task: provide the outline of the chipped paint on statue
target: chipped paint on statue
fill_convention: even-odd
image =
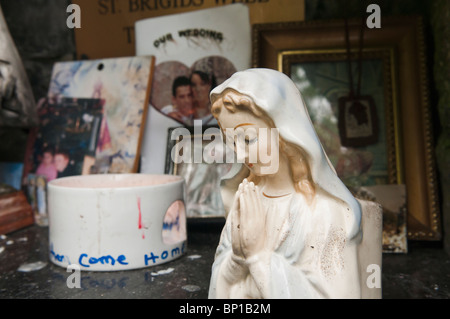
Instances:
[[[252,133],[244,140],[245,145],[239,145],[239,139],[235,139],[235,151],[242,147],[247,150],[243,156],[243,170],[236,175],[237,183],[229,183],[225,185],[240,185],[230,190],[234,195],[216,254],[213,266],[209,298],[365,298],[380,297],[381,288],[375,292],[367,290],[365,268],[368,263],[381,263],[381,240],[378,247],[378,241],[381,237],[380,221],[364,223],[372,230],[363,238],[363,213],[367,208],[376,214],[380,214],[380,207],[358,202],[339,179],[327,157],[316,134],[299,91],[288,77],[279,72],[266,69],[251,69],[237,73],[211,92],[212,111],[225,135],[237,128],[252,128],[254,132],[265,132],[269,129],[277,129],[279,134],[276,140]],[[279,153],[275,173],[266,173],[267,163],[258,158],[250,163],[248,148],[252,143]],[[371,254],[360,256],[361,247],[375,248]],[[235,136],[225,136],[228,140]]]

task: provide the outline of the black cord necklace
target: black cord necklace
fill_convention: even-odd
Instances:
[[[365,27],[363,18],[360,29],[359,40],[359,45],[357,62],[358,64],[357,68],[358,74],[357,85],[355,90],[353,81],[352,60],[349,36],[349,29],[348,20],[345,18],[345,36],[347,59],[349,82],[349,94],[338,99],[339,107],[339,130],[342,146],[355,147],[361,147],[376,143],[378,142],[378,124],[375,105],[373,97],[369,95],[361,95],[363,48],[364,31]]]

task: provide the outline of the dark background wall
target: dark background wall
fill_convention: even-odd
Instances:
[[[450,232],[450,78],[450,28],[450,1],[446,0],[396,0],[372,1],[350,0],[305,0],[306,20],[331,19],[337,19],[359,17],[363,14],[367,15],[366,10],[367,4],[374,3],[380,5],[382,16],[409,15],[422,15],[424,19],[427,50],[434,134],[435,140],[436,158],[438,166],[441,206],[444,229],[446,233]],[[53,65],[56,61],[73,60],[75,56],[75,44],[73,31],[67,28],[66,24],[68,0],[0,0],[0,5],[29,77],[36,101],[46,95]],[[3,127],[0,131],[0,160],[9,160],[22,161],[24,154],[24,147],[28,131],[14,128],[4,129]],[[445,248],[450,252],[450,236],[444,236]]]
[[[54,62],[64,60],[73,60],[75,52],[75,43],[72,29],[67,29],[66,22],[67,16],[66,9],[70,2],[69,0],[1,0],[0,3],[11,34],[20,53],[31,83],[36,100],[37,99],[46,95],[52,68]]]
[[[27,73],[33,92],[36,101],[41,98],[46,96],[51,75],[53,63],[57,61],[74,60],[75,44],[73,31],[67,28],[66,23],[67,16],[66,9],[71,0],[1,0],[0,4],[11,35],[18,50]],[[23,160],[25,155],[25,147],[28,134],[27,130],[16,128],[0,128],[0,161],[14,161],[19,162]]]

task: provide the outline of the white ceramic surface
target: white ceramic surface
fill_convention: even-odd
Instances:
[[[80,265],[81,270],[96,271],[110,271],[142,268],[164,263],[172,260],[184,254],[186,250],[186,219],[184,209],[184,180],[178,176],[137,174],[91,175],[61,178],[50,182],[48,186],[49,230],[50,259],[54,264],[65,267],[71,264]],[[179,207],[178,218],[173,218],[174,212],[168,213],[169,208]],[[173,231],[173,236],[166,234],[168,230]]]
[[[226,205],[229,209],[225,226],[217,249],[212,271],[209,298],[250,298],[254,299],[313,298],[381,298],[381,257],[382,209],[376,203],[358,202],[340,179],[324,151],[310,118],[305,104],[299,90],[288,76],[278,71],[266,69],[249,69],[235,74],[211,92],[212,112],[218,121],[227,141],[232,141],[237,157],[242,159],[245,167],[233,177],[223,183]],[[267,135],[268,129],[279,131],[278,139]],[[265,160],[269,150],[274,154],[275,162]],[[256,149],[264,151],[253,158]]]

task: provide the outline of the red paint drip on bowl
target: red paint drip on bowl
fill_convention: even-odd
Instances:
[[[138,224],[138,228],[141,229],[142,229],[142,219],[141,204],[141,200],[138,196],[137,200],[138,200],[137,204],[138,204],[139,215]]]
[[[140,197],[137,198],[138,202],[137,202],[139,214],[138,223],[138,229],[142,229],[143,228],[142,217],[141,205],[141,201]],[[142,239],[145,239],[145,235],[146,234],[142,233]]]

